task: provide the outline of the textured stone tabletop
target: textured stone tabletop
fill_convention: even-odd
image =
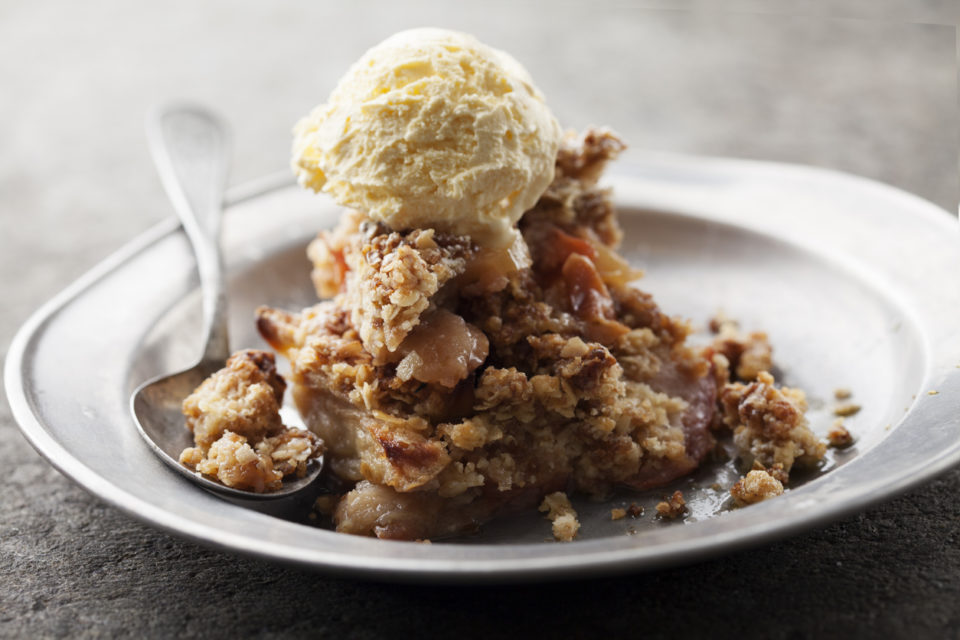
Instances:
[[[363,3],[231,2],[34,2],[7,0],[0,4],[0,345],[5,354],[14,333],[34,309],[126,241],[172,213],[149,162],[142,129],[148,106],[175,97],[203,102],[222,112],[234,127],[234,183],[285,168],[292,123],[326,95],[347,65],[367,48],[400,28],[429,25],[462,29],[511,52],[528,67],[564,125],[609,124],[638,149],[789,161],[831,167],[893,184],[957,213],[956,28],[959,10],[955,2],[848,2],[844,10],[788,16],[766,13],[764,2],[731,3],[738,11],[666,10],[668,3],[519,3]],[[491,587],[404,586],[343,580],[206,549],[151,529],[89,495],[49,466],[21,437],[5,401],[0,403],[0,455],[5,481],[0,497],[0,637],[146,636],[265,637],[314,634],[349,638],[443,636],[672,637],[960,637],[960,469],[864,513],[796,537],[685,567],[589,581]],[[959,274],[936,274],[953,287]]]

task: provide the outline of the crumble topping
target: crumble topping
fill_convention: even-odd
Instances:
[[[357,329],[364,348],[378,360],[387,359],[419,323],[421,316],[432,304],[431,299],[443,285],[464,271],[468,257],[479,251],[468,238],[434,233],[434,229],[417,229],[404,234],[389,232],[383,225],[364,219],[360,213],[352,212],[334,233],[322,232],[310,245],[308,253],[315,261],[313,278],[321,295],[343,293],[347,298],[341,304],[351,311],[351,322]]]
[[[196,446],[183,450],[179,461],[201,473],[215,477],[226,486],[259,492],[279,489],[284,477],[291,475],[303,476],[308,462],[320,454],[322,444],[313,433],[283,426],[279,412],[286,384],[276,370],[273,353],[249,350],[235,353],[227,362],[225,367],[203,382],[183,403],[186,425],[193,433]]]
[[[769,467],[766,467],[757,460],[754,460],[751,470],[754,471],[763,471],[783,484],[787,484],[789,481],[789,474],[785,471],[782,463],[776,463]]]
[[[823,458],[827,447],[810,429],[804,414],[807,407],[804,392],[786,387],[776,387],[773,376],[766,372],[760,372],[756,381],[749,384],[733,383],[726,385],[719,394],[724,424],[732,430],[734,442],[743,458],[756,461],[767,467],[777,464],[782,465],[784,474],[788,474],[794,465],[813,466]]]
[[[744,334],[739,327],[739,323],[721,313],[710,320],[709,327],[715,337],[712,344],[713,351],[725,357],[729,368],[735,375],[738,380],[746,382],[756,380],[760,372],[768,372],[772,370],[772,350],[767,333],[758,331]]]

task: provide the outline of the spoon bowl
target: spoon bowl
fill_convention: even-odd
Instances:
[[[219,118],[207,110],[196,106],[173,105],[156,110],[147,119],[147,136],[161,180],[179,216],[196,255],[203,296],[205,346],[199,362],[189,369],[149,380],[135,390],[130,401],[131,412],[140,434],[160,459],[187,479],[203,488],[235,502],[246,503],[273,501],[308,494],[322,471],[322,459],[311,460],[303,477],[285,479],[280,490],[258,493],[232,488],[208,478],[178,462],[180,451],[194,445],[182,411],[182,402],[208,377],[223,367],[230,352],[227,331],[226,298],[222,259],[219,248],[219,232],[229,144],[227,130]]]

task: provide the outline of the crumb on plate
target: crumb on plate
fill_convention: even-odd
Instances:
[[[758,461],[766,468],[780,463],[785,480],[794,466],[808,467],[816,465],[823,458],[827,446],[813,433],[805,416],[807,405],[805,395],[800,389],[776,386],[773,376],[766,372],[761,372],[755,382],[749,384],[733,383],[726,385],[721,392],[720,397],[724,424],[733,431],[733,438],[740,457],[748,461]]]
[[[853,403],[846,403],[837,406],[834,410],[834,414],[841,417],[847,417],[855,415],[861,410],[861,406]]]
[[[783,483],[767,470],[754,469],[750,471],[731,488],[730,493],[738,506],[745,506],[759,502],[782,495],[784,491]]]
[[[682,515],[686,512],[686,504],[682,492],[677,490],[671,496],[663,498],[664,500],[656,505],[656,509],[659,517],[672,520]]]
[[[565,492],[554,492],[546,496],[539,507],[539,511],[548,513],[546,517],[552,522],[553,537],[557,540],[563,542],[571,542],[576,536],[581,526],[576,513]]]
[[[854,442],[853,437],[844,425],[842,419],[836,419],[832,425],[827,435],[828,442],[831,447],[838,448],[844,448],[849,446]]]

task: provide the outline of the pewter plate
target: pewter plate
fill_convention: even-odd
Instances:
[[[856,445],[830,455],[821,470],[801,476],[783,497],[743,509],[730,509],[727,490],[739,473],[735,461],[714,464],[669,488],[640,494],[619,494],[604,502],[576,501],[582,525],[579,539],[567,545],[550,541],[550,525],[534,510],[491,523],[476,535],[430,544],[384,541],[337,534],[307,522],[303,511],[263,513],[229,503],[188,483],[157,460],[139,436],[127,410],[130,393],[144,379],[188,365],[199,351],[200,303],[190,248],[173,220],[135,239],[35,313],[22,328],[11,345],[5,368],[6,389],[15,416],[29,442],[57,468],[92,493],[153,526],[215,547],[326,571],[390,580],[463,582],[532,580],[641,570],[695,560],[796,533],[862,509],[932,478],[960,460],[960,231],[955,217],[931,204],[893,188],[851,176],[799,166],[670,156],[644,156],[639,163],[615,165],[610,178],[625,230],[624,253],[648,275],[640,282],[669,313],[686,316],[701,328],[718,309],[740,320],[743,327],[769,332],[782,381],[808,391],[813,429],[824,434],[833,420],[834,388],[848,387],[862,410],[846,421]],[[252,312],[259,303],[294,309],[313,303],[304,248],[317,229],[334,224],[338,212],[326,198],[308,194],[283,180],[265,180],[233,191],[223,233],[229,271],[233,348],[264,346],[253,327]],[[691,510],[683,521],[663,522],[651,516],[653,504],[674,487],[684,490]],[[647,510],[644,516],[611,521],[610,510],[635,502]]]

